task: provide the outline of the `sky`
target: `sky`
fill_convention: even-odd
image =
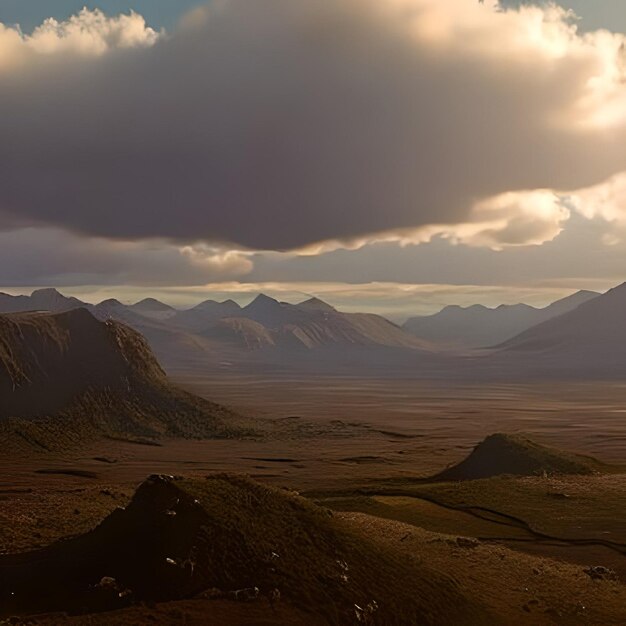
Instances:
[[[216,0],[210,3],[175,0],[104,0],[94,3],[65,0],[0,0],[0,290],[18,294],[44,285],[92,299],[114,296],[128,302],[151,294],[181,307],[228,293],[243,301],[260,290],[291,301],[313,294],[347,310],[372,310],[397,319],[434,312],[447,304],[547,303],[580,288],[603,290],[626,280],[626,14],[623,0],[563,0],[563,4],[484,0]]]

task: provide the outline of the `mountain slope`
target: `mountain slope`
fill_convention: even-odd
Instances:
[[[224,409],[172,387],[143,337],[129,327],[114,321],[101,322],[85,309],[81,308],[58,314],[34,313],[0,315],[0,440],[17,438],[45,448],[105,435],[112,436],[131,435],[155,437],[162,436],[227,436],[233,433],[241,434],[235,415]]]
[[[222,318],[206,330],[203,334],[204,337],[226,343],[235,347],[239,347],[248,350],[257,350],[275,345],[274,335],[262,325],[250,319],[241,317],[234,318]]]
[[[609,374],[622,376],[626,370],[626,283],[625,283],[565,314],[531,328],[496,347],[496,355],[502,358],[511,358],[520,357],[533,358],[542,365],[561,371],[585,371],[590,375],[596,373],[605,375]]]
[[[428,350],[428,346],[385,318],[374,314],[344,313],[338,311],[326,303],[316,298],[311,299],[297,305],[280,302],[261,293],[255,300],[241,310],[241,316],[253,320],[272,332],[276,345],[287,347],[297,347],[309,349],[331,346],[355,346],[386,347]]]
[[[175,315],[156,316],[138,312],[136,308],[127,306],[114,299],[108,299],[96,305],[88,305],[88,310],[97,318],[102,321],[112,320],[120,322],[129,326],[140,333],[147,340],[160,362],[167,369],[172,365],[194,358],[199,355],[206,356],[210,355],[215,346],[210,345],[205,339],[184,328],[180,327],[172,322]]]
[[[579,291],[542,309],[538,309],[524,304],[510,305],[502,305],[493,309],[478,304],[468,307],[448,306],[435,315],[411,318],[405,322],[403,328],[421,339],[438,344],[454,347],[475,348],[492,346],[500,343],[535,325],[568,312],[597,297],[598,293],[587,291]]]

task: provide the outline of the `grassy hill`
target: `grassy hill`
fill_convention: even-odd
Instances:
[[[248,431],[243,419],[224,408],[177,389],[171,385],[145,340],[139,333],[120,323],[112,321],[100,322],[84,308],[57,314],[29,313],[0,316],[0,442],[6,446],[23,446],[47,449],[75,445],[98,436],[143,437],[175,436],[182,437],[217,437],[240,436]]]
[[[575,474],[582,475],[595,473],[607,469],[602,463],[590,457],[570,453],[536,443],[521,435],[505,434],[492,434],[477,445],[470,455],[458,464],[446,469],[435,477],[438,480],[466,480],[486,478],[501,475],[510,475],[527,476],[547,474]]]
[[[322,624],[357,624],[356,607],[372,607],[373,624],[397,625],[416,624],[432,625],[484,623],[485,616],[461,593],[453,579],[430,570],[428,566],[399,558],[398,553],[364,537],[326,510],[293,493],[261,485],[241,476],[213,475],[202,481],[153,476],[139,487],[127,508],[116,510],[91,532],[35,552],[0,557],[0,616],[48,611],[88,612],[114,609],[145,601],[152,602],[191,598],[210,591],[211,598],[238,601],[237,590],[258,588],[259,598],[268,597],[278,589],[282,602]],[[98,585],[103,577],[112,577],[123,594]]]

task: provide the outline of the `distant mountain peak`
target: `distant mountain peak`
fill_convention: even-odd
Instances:
[[[259,293],[244,309],[250,309],[262,307],[275,306],[280,305],[279,301],[265,294]]]
[[[35,298],[38,297],[49,297],[51,296],[65,298],[57,289],[53,288],[43,288],[35,290],[31,293],[31,297]]]
[[[131,306],[137,309],[142,309],[154,311],[170,311],[174,309],[172,307],[152,297],[147,297]]]
[[[84,303],[73,297],[67,297],[54,288],[42,288],[32,292],[30,299],[32,307],[43,310],[59,311],[84,305]]]
[[[311,311],[336,312],[336,309],[332,306],[324,301],[316,297],[312,297],[296,305],[299,307]]]
[[[260,293],[254,298],[253,302],[278,302],[276,299],[269,296],[263,293]]]
[[[97,306],[102,307],[123,307],[124,305],[118,300],[114,298],[110,298],[103,301],[98,304]]]

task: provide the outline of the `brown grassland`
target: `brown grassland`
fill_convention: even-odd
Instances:
[[[0,551],[4,557],[44,549],[58,540],[88,535],[115,509],[128,506],[138,485],[151,473],[185,475],[184,490],[202,503],[219,531],[217,545],[227,548],[228,529],[238,531],[240,539],[223,552],[212,554],[212,563],[239,564],[224,579],[216,574],[205,586],[227,589],[259,585],[260,600],[243,604],[222,596],[210,597],[188,590],[174,597],[87,615],[52,614],[16,619],[9,623],[140,624],[357,624],[353,605],[375,600],[380,608],[373,624],[453,623],[626,624],[626,524],[623,513],[626,490],[626,474],[621,473],[626,435],[623,413],[626,388],[618,384],[527,386],[446,386],[408,380],[358,379],[250,379],[228,375],[192,379],[180,372],[177,381],[188,389],[273,425],[267,432],[233,439],[139,441],[99,440],[77,448],[4,454],[0,460]],[[521,433],[552,451],[565,450],[564,460],[584,463],[575,475],[554,471],[462,481],[427,479],[465,459],[483,438],[495,432]],[[339,585],[332,563],[351,562],[350,587]],[[274,580],[263,568],[267,550],[284,558]],[[244,474],[271,488],[269,492],[244,478],[205,479],[221,472]],[[265,594],[269,585],[282,588],[282,600],[272,608]],[[587,466],[576,453],[602,459]],[[255,506],[250,494],[267,504]],[[312,538],[310,545],[293,528]]]

